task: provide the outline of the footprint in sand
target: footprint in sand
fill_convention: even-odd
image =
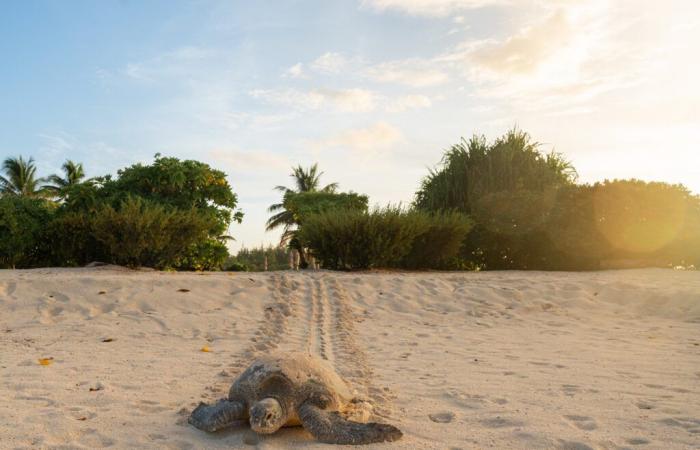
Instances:
[[[646,439],[642,438],[631,438],[626,440],[626,443],[630,445],[645,445],[650,443],[650,441]]]
[[[642,401],[638,402],[637,401],[636,405],[639,409],[650,410],[654,408],[654,405],[650,403],[646,402],[640,402]]]
[[[580,391],[580,387],[576,385],[564,384],[562,386],[562,390],[566,396],[573,396]]]
[[[673,418],[668,418],[659,420],[659,422],[665,425],[670,426],[682,428],[693,434],[697,434],[700,433],[700,419],[687,417],[677,417]]]
[[[442,412],[441,412],[430,414],[429,415],[430,420],[436,423],[449,423],[453,421],[456,415],[452,412],[446,411]]]
[[[565,415],[564,418],[568,420],[572,424],[576,427],[582,430],[589,431],[596,429],[597,425],[594,419],[586,416],[574,415]]]
[[[524,422],[517,420],[500,417],[494,417],[496,418],[486,419],[479,422],[487,428],[502,428],[519,427],[524,425]]]
[[[561,450],[594,450],[593,448],[583,443],[574,441],[566,441],[560,439],[558,449]]]

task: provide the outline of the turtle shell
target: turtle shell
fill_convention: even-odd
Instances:
[[[334,370],[328,362],[305,353],[287,353],[277,355],[265,356],[254,361],[234,382],[229,393],[229,400],[243,400],[249,408],[256,402],[265,398],[276,398],[288,412],[289,419],[285,425],[299,425],[297,407],[309,398],[323,396],[327,403],[327,409],[342,411],[352,398],[351,390],[345,382]]]

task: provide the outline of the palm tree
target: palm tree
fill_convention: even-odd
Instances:
[[[43,188],[58,195],[65,189],[80,183],[85,176],[83,167],[81,163],[76,163],[70,160],[67,160],[61,167],[65,174],[64,178],[56,174],[50,175],[47,179],[51,184],[44,185]]]
[[[283,198],[281,203],[272,204],[268,209],[269,213],[276,213],[268,219],[266,229],[268,231],[278,228],[282,226],[284,229],[281,239],[281,244],[283,244],[291,239],[293,234],[293,227],[298,224],[293,213],[286,208],[286,200],[292,195],[296,193],[307,192],[319,192],[334,193],[338,186],[338,183],[332,183],[320,188],[320,178],[323,173],[318,171],[318,164],[314,164],[305,170],[301,165],[292,168],[292,172],[290,175],[294,180],[295,184],[295,188],[290,188],[279,185],[274,188],[283,193]]]
[[[42,192],[39,188],[39,184],[45,180],[41,178],[36,178],[36,165],[32,157],[25,161],[21,156],[17,158],[10,157],[5,159],[2,164],[2,170],[6,176],[0,176],[0,193],[7,195],[32,196],[39,196]]]

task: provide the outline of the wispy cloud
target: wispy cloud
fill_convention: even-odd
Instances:
[[[412,59],[384,62],[367,68],[365,72],[369,78],[379,82],[399,84],[414,87],[424,87],[437,85],[445,83],[449,77],[445,71],[441,70],[440,66],[433,61],[422,59],[414,58]]]
[[[412,94],[410,95],[400,96],[393,101],[388,103],[386,108],[387,112],[401,112],[409,110],[428,108],[432,106],[432,102],[428,96],[416,94]]]
[[[307,78],[307,76],[304,69],[304,65],[300,62],[291,66],[284,71],[283,76],[291,78]]]
[[[288,106],[298,110],[316,110],[327,109],[339,112],[368,112],[374,110],[376,106],[377,94],[369,90],[357,88],[351,89],[330,89],[320,88],[306,91],[294,89],[257,89],[250,92],[251,97],[270,103]]]
[[[407,14],[417,16],[442,17],[468,10],[488,6],[510,4],[513,0],[361,0],[361,7],[381,12],[388,11],[396,11]]]
[[[366,154],[388,149],[403,139],[403,135],[399,129],[385,122],[378,122],[368,127],[355,129],[346,130],[328,138],[312,141],[310,143],[312,148],[318,151],[325,149],[334,148],[347,149]]]
[[[209,158],[216,162],[224,164],[231,173],[244,173],[269,171],[278,172],[286,172],[293,165],[287,156],[278,154],[263,150],[245,151],[234,148],[216,148],[208,153]]]
[[[348,63],[348,61],[342,54],[334,52],[326,52],[311,63],[310,67],[317,72],[324,74],[338,74]]]
[[[202,63],[207,60],[212,60],[220,56],[219,52],[211,49],[194,46],[183,46],[155,56],[149,59],[143,61],[127,63],[123,71],[127,77],[137,81],[149,82],[159,80],[168,77],[182,77],[201,70]]]

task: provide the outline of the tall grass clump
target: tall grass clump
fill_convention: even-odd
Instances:
[[[462,249],[461,258],[464,266],[491,269],[533,268],[549,258],[547,254],[539,254],[541,229],[536,225],[544,222],[550,211],[551,203],[547,201],[560,188],[574,185],[577,175],[574,167],[557,152],[541,153],[539,144],[526,133],[517,129],[513,129],[489,144],[484,136],[474,136],[469,140],[465,140],[447,150],[438,166],[423,179],[414,199],[414,205],[417,209],[430,212],[457,211],[470,215],[474,221],[474,226]]]
[[[448,262],[456,255],[469,227],[467,219],[456,213],[432,215],[424,212],[406,211],[399,207],[390,206],[366,212],[343,209],[327,211],[306,217],[299,231],[299,238],[303,243],[320,262],[323,268],[346,270],[399,267],[424,268],[435,267]]]

